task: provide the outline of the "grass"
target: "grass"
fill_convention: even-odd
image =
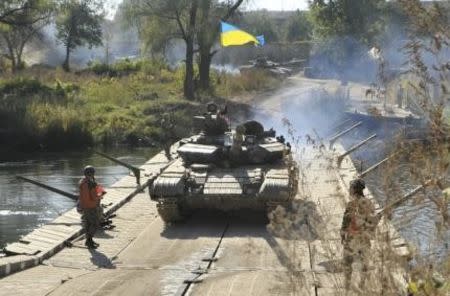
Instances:
[[[112,65],[95,63],[80,71],[72,73],[66,73],[59,69],[51,69],[40,67],[32,67],[14,75],[10,74],[0,76],[0,143],[5,143],[2,149],[13,150],[38,150],[42,149],[58,151],[102,144],[107,146],[120,144],[141,145],[159,145],[167,138],[160,122],[165,113],[170,113],[176,126],[174,138],[180,138],[190,134],[193,115],[204,111],[203,103],[212,99],[224,103],[226,97],[239,95],[252,91],[275,87],[279,81],[263,73],[256,73],[253,78],[248,76],[236,77],[222,73],[213,73],[214,93],[199,94],[197,101],[188,101],[183,98],[182,90],[184,73],[182,68],[173,70],[163,63],[156,60],[131,61],[125,60]]]

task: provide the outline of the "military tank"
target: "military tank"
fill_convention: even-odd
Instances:
[[[276,132],[272,129],[265,131],[262,125],[256,121],[249,121],[239,125],[234,129],[230,129],[228,121],[225,116],[226,110],[221,110],[214,104],[208,104],[206,113],[201,116],[195,116],[194,121],[197,134],[181,140],[173,146],[172,150],[176,149],[176,153],[170,165],[164,169],[152,183],[149,188],[150,198],[157,203],[157,210],[162,219],[167,223],[177,222],[182,220],[192,209],[205,208],[216,209],[227,211],[242,209],[255,209],[271,211],[279,205],[287,205],[293,200],[297,192],[298,178],[298,168],[292,157],[290,144],[285,142],[284,136],[276,137]]]

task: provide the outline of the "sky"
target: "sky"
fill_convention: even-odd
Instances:
[[[295,10],[299,9],[303,10],[307,9],[308,5],[308,1],[306,0],[249,0],[249,4],[247,4],[247,9],[252,10],[257,9],[280,10]]]
[[[308,5],[308,0],[247,0],[248,4],[246,4],[246,9],[249,10],[263,9],[274,10],[295,10],[299,9],[303,10],[307,9]],[[107,16],[111,19],[114,14],[115,9],[123,0],[106,0],[107,4],[111,13]]]

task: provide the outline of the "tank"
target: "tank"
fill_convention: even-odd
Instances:
[[[224,211],[230,211],[242,209],[253,209],[271,211],[279,205],[287,205],[293,200],[297,192],[298,180],[298,168],[292,156],[290,144],[285,142],[284,136],[276,137],[276,132],[272,129],[266,131],[258,121],[249,121],[239,125],[234,129],[230,129],[225,110],[219,110],[215,104],[208,104],[206,114],[194,117],[195,128],[198,133],[188,138],[183,139],[172,146],[172,150],[177,152],[169,166],[165,168],[149,186],[150,199],[157,202],[157,210],[162,219],[167,223],[182,221],[192,209],[218,209]]]

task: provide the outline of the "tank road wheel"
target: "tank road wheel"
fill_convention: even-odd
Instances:
[[[180,207],[178,204],[176,199],[162,199],[164,200],[159,200],[157,206],[158,213],[162,219],[165,223],[173,223],[177,222],[182,221],[184,217],[183,216],[181,212]]]

